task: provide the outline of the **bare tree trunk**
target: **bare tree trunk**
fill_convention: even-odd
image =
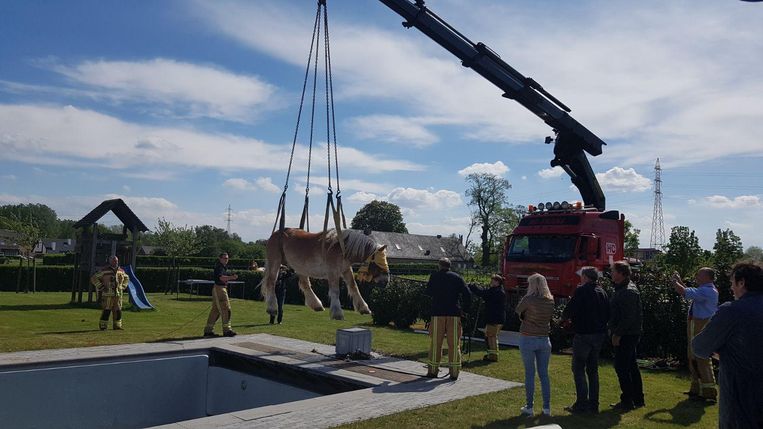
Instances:
[[[489,231],[487,223],[483,223],[482,230],[481,238],[482,242],[481,249],[482,247],[482,262],[481,264],[483,268],[487,267],[489,264],[490,252]]]

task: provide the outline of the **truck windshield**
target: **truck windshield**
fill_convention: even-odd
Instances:
[[[506,256],[507,261],[556,262],[566,261],[573,258],[577,236],[571,235],[515,235],[512,240],[511,245]]]

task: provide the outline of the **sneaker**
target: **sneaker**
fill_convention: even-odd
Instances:
[[[523,415],[529,416],[533,416],[534,412],[532,407],[528,407],[527,404],[520,409],[520,413]]]
[[[115,326],[114,325],[113,330],[124,330],[124,328],[120,326]]]
[[[203,337],[209,338],[212,337],[217,337],[220,335],[213,333],[215,332],[204,332]]]
[[[233,337],[237,335],[235,331],[231,330],[224,332],[223,335],[225,337]]]
[[[438,376],[438,372],[436,371],[428,371],[426,375],[427,378],[437,378]]]
[[[549,408],[543,408],[542,411],[542,415],[549,417],[551,416],[551,409]]]

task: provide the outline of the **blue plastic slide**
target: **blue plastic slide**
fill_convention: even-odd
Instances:
[[[154,309],[154,308],[150,303],[147,298],[141,283],[136,276],[130,264],[122,267],[129,276],[128,288],[130,296],[130,301],[132,305],[141,310]]]

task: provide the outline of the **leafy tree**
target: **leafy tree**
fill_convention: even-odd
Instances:
[[[6,205],[0,206],[0,216],[16,220],[30,225],[34,225],[39,231],[39,237],[55,237],[58,232],[58,220],[56,212],[45,204],[33,204],[26,204]]]
[[[714,257],[713,266],[716,271],[716,279],[715,283],[719,291],[719,300],[722,302],[728,301],[732,299],[732,294],[730,290],[730,280],[731,270],[734,264],[744,256],[741,239],[730,229],[722,230],[718,229],[716,233],[716,241],[713,248],[714,252]]]
[[[395,204],[383,201],[374,200],[364,206],[356,213],[351,222],[351,228],[361,230],[369,229],[373,231],[408,233],[400,208]]]
[[[763,261],[763,249],[757,246],[749,246],[744,253],[743,258],[759,262]]]
[[[229,238],[227,231],[221,228],[209,225],[195,226],[196,235],[202,248],[198,251],[200,256],[217,256],[224,251],[234,255],[236,249],[228,249],[225,245]]]
[[[634,228],[632,224],[629,220],[625,220],[624,225],[624,250],[625,256],[631,257],[635,257],[637,251],[639,247],[640,243],[639,237],[640,233],[640,229]]]
[[[511,186],[507,179],[488,173],[474,173],[467,176],[466,180],[469,186],[465,193],[469,200],[468,205],[473,207],[472,220],[472,225],[477,226],[481,229],[481,263],[482,267],[489,266],[492,246],[495,237],[499,236],[498,226],[506,216],[506,212],[502,211],[504,205],[507,201],[506,193]]]
[[[183,226],[176,226],[163,218],[157,219],[157,226],[155,235],[156,243],[164,249],[168,256],[176,257],[196,254],[200,248],[200,244],[196,232],[193,227]]]
[[[75,239],[77,232],[73,226],[76,222],[75,220],[67,219],[62,219],[57,222],[57,226],[55,234],[50,235],[47,237],[55,238],[64,239],[68,238]]]
[[[668,269],[678,271],[682,277],[687,277],[693,274],[699,266],[703,256],[703,251],[699,243],[694,231],[684,226],[676,226],[671,229],[670,237],[666,247],[664,261]]]

